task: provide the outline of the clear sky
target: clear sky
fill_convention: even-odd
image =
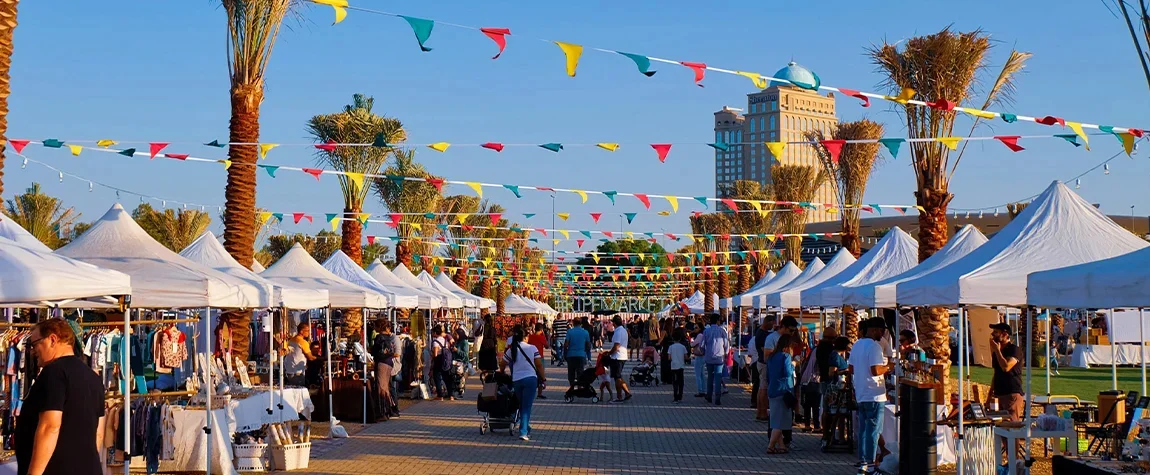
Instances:
[[[566,77],[560,48],[534,39],[543,38],[770,74],[793,59],[819,74],[827,85],[874,91],[881,79],[863,53],[869,44],[935,32],[949,24],[958,30],[985,29],[997,43],[989,62],[997,69],[1012,46],[1033,53],[1010,111],[1025,115],[1053,115],[1076,121],[1146,128],[1150,95],[1124,24],[1097,1],[849,2],[815,5],[798,2],[530,2],[445,0],[434,2],[352,0],[353,5],[466,25],[511,28],[506,54],[493,62],[494,44],[478,32],[437,25],[428,44],[434,52],[420,52],[410,28],[401,19],[351,11],[344,22],[333,27],[331,8],[308,5],[281,35],[271,60],[261,121],[263,142],[305,142],[304,122],[314,114],[338,111],[358,91],[375,97],[376,110],[403,120],[412,142],[624,143],[617,153],[581,148],[554,154],[538,148],[509,148],[500,154],[477,148],[453,148],[443,155],[423,148],[416,156],[434,173],[459,180],[693,196],[713,193],[713,151],[702,145],[674,147],[666,164],[659,164],[648,143],[712,141],[712,113],[725,105],[744,107],[754,85],[744,78],[711,73],[698,89],[686,68],[655,63],[656,76],[644,78],[625,57],[586,51],[575,78]],[[22,3],[15,40],[9,134],[13,138],[103,139],[173,142],[168,151],[224,159],[224,150],[196,145],[213,139],[226,140],[229,115],[224,13],[215,1],[144,2],[63,1]],[[1094,136],[1090,152],[1056,140],[1024,141],[1027,151],[1013,154],[996,142],[971,145],[952,184],[956,207],[993,206],[1036,194],[1056,179],[1070,178],[1121,150],[1114,139]],[[221,166],[86,153],[79,157],[30,145],[28,155],[72,173],[150,195],[205,204],[222,204],[225,174]],[[1112,161],[1108,177],[1100,170],[1083,178],[1080,193],[1108,213],[1150,215],[1147,185],[1149,147],[1142,154]],[[281,173],[277,179],[259,175],[258,205],[276,211],[321,214],[342,209],[337,180],[326,176],[321,184],[303,173]],[[115,193],[69,178],[60,184],[55,173],[10,155],[5,168],[6,199],[35,180],[83,213],[82,220],[96,220],[116,199]],[[906,150],[877,170],[867,192],[867,203],[913,204],[913,177]],[[623,198],[615,208],[601,195],[582,205],[575,195],[560,195],[555,207],[574,216],[560,228],[619,230],[617,218],[594,225],[587,213],[644,211],[637,200]],[[508,191],[489,189],[484,195],[505,205],[525,227],[550,227],[551,198],[531,191],[518,200]],[[840,119],[870,118],[887,124],[889,136],[906,136],[898,116],[882,101],[865,110],[853,99],[839,99]],[[639,215],[629,231],[688,231],[687,212],[700,207],[685,202],[677,216]],[[308,148],[282,147],[271,152],[266,164],[306,166],[314,162]],[[1060,129],[1030,123],[1009,125],[999,122],[975,135],[1063,133]],[[288,225],[284,232],[316,232],[325,225]],[[384,214],[384,207],[370,197],[366,211]],[[120,200],[131,209],[139,200],[125,195]],[[368,234],[390,234],[378,224]],[[471,193],[467,187],[454,187],[448,193]],[[518,212],[540,214],[527,221]]]

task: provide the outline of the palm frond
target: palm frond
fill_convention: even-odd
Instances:
[[[71,235],[74,222],[81,215],[71,207],[65,208],[61,199],[43,193],[39,183],[32,183],[31,187],[26,189],[25,193],[15,196],[7,201],[3,210],[3,214],[30,233],[38,240],[50,248],[55,249],[64,245],[63,236]]]
[[[1027,60],[1034,55],[1028,52],[1020,52],[1016,50],[1012,50],[989,91],[981,107],[983,111],[999,105],[1013,105],[1016,86],[1015,82],[1017,75],[1021,73],[1025,67]],[[965,140],[948,174],[949,176],[953,175],[970,142]],[[968,138],[972,135],[982,119],[979,117],[975,117],[968,133]]]

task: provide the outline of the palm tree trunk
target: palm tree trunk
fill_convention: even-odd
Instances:
[[[500,316],[506,315],[505,311],[505,307],[504,300],[506,299],[509,289],[506,288],[506,284],[501,282],[497,286],[495,290],[495,298],[497,305],[496,314]]]
[[[363,265],[362,230],[362,225],[358,220],[358,216],[362,209],[361,207],[344,207],[345,216],[351,215],[351,220],[344,219],[341,224],[342,232],[341,249],[352,261],[361,266]]]
[[[453,283],[466,291],[469,291],[469,266],[467,260],[460,260],[460,268],[458,269],[453,277]]]
[[[412,268],[413,253],[409,243],[400,239],[396,245],[395,252],[397,264],[402,264],[411,271]]]
[[[739,265],[738,270],[738,274],[737,286],[735,294],[741,294],[746,292],[749,288],[751,284],[750,281],[750,270],[744,265]],[[745,260],[739,264],[746,264]]]
[[[924,210],[919,213],[919,258],[920,262],[928,258],[944,246],[948,240],[949,235],[946,208],[953,196],[944,189],[934,189],[923,186],[916,194],[918,204]],[[940,307],[930,307],[923,310],[917,322],[920,344],[927,356],[940,362],[944,367],[943,376],[949,374],[950,354],[949,336],[950,330],[948,309]]]
[[[341,337],[350,337],[357,334],[364,327],[364,317],[365,313],[363,308],[348,308],[343,311],[344,319],[343,329],[341,333]]]
[[[801,259],[802,245],[802,237],[788,237],[784,239],[786,260],[792,261],[801,268],[806,268]]]
[[[225,190],[224,237],[224,248],[242,266],[249,269],[253,262],[256,231],[256,164],[258,157],[255,145],[230,145],[229,158],[232,164],[227,170],[227,182]],[[231,116],[229,124],[229,141],[233,143],[258,143],[260,107],[263,97],[262,85],[238,84],[231,89]],[[226,320],[234,337],[233,349],[236,355],[247,358],[249,341],[248,337],[251,318],[251,312],[232,313]]]
[[[844,321],[843,324],[844,329],[843,333],[845,337],[849,339],[852,343],[858,340],[859,336],[859,322],[858,313],[851,305],[844,305],[842,308],[842,313]]]
[[[709,314],[715,312],[714,303],[711,297],[715,290],[715,285],[713,272],[709,267],[705,267],[704,274],[705,281],[703,285],[704,302],[704,312]],[[711,257],[704,258],[704,266],[708,266],[712,264]]]
[[[17,25],[17,16],[18,0],[0,0],[0,197],[4,192],[3,173],[7,140],[7,115],[9,111],[8,100],[10,93],[10,73],[11,59],[14,49],[13,38],[15,29]]]
[[[847,249],[854,257],[858,258],[861,254],[861,241],[859,233],[859,222],[857,218],[853,219],[845,219],[846,212],[844,212],[844,218],[841,223],[842,229],[841,242],[843,247]]]

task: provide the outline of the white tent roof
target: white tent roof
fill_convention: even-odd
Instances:
[[[434,278],[442,285],[453,293],[461,297],[467,296],[474,297],[479,299],[479,307],[486,309],[494,308],[497,303],[493,300],[476,296],[467,292],[463,289],[454,283],[454,281],[444,273],[441,273]]]
[[[750,303],[749,297],[743,305],[735,302],[742,302],[740,298],[766,285],[777,275],[773,270],[768,270],[768,272],[745,292],[742,294],[726,298],[719,299],[719,308],[724,308],[731,309],[736,306],[749,305]]]
[[[785,288],[768,296],[767,302],[770,306],[786,308],[800,308],[804,303],[802,299],[802,291],[813,288],[833,278],[856,262],[856,258],[844,248],[840,248],[834,257],[828,262],[824,268],[816,274],[809,275],[805,280],[797,279]]]
[[[442,284],[424,270],[416,278],[431,288],[435,289],[438,293],[451,295],[460,299],[464,307],[471,308],[475,308],[479,307],[479,298],[475,296],[466,293],[458,294]]]
[[[264,308],[272,305],[272,287],[264,283],[249,282],[191,261],[166,248],[148,235],[129,215],[118,202],[110,208],[90,229],[68,245],[56,251],[60,255],[80,260],[97,266],[122,272],[132,277],[132,308],[198,308],[202,307],[235,308]]]
[[[797,265],[790,261],[785,265],[770,281],[756,289],[752,289],[745,293],[731,298],[733,305],[741,307],[756,306],[759,299],[763,299],[766,294],[788,284],[803,273]],[[768,275],[774,273],[772,270]],[[821,260],[819,264],[821,267]]]
[[[260,275],[272,282],[287,287],[292,287],[327,290],[329,294],[330,306],[340,308],[387,308],[389,304],[387,296],[350,282],[337,276],[326,269],[311,256],[300,244],[296,243],[291,249]]]
[[[42,252],[51,252],[53,251],[14,221],[6,216],[0,214],[0,238],[5,238],[25,247]]]
[[[511,294],[504,300],[504,313],[509,314],[537,314],[542,313],[540,309],[523,298],[515,294]]]
[[[525,299],[526,301],[540,309],[540,313],[547,315],[555,315],[559,313],[549,305],[544,302],[533,299]]]
[[[899,304],[956,306],[961,304],[1022,305],[1026,303],[1026,276],[1033,272],[1080,264],[1113,257],[1147,247],[1146,242],[1118,225],[1057,180],[989,241],[964,257],[937,271],[897,284],[897,299]]]
[[[892,308],[896,307],[896,284],[916,278],[946,266],[976,249],[988,240],[976,227],[968,224],[952,237],[945,246],[914,267],[900,274],[869,283],[858,283],[844,287],[842,304],[853,305],[868,308]]]
[[[24,304],[39,306],[85,306],[88,300],[97,301],[101,306],[115,302],[103,297],[130,295],[132,291],[129,276],[120,272],[101,268],[49,252],[43,252],[17,243],[6,238],[0,237],[0,306],[20,306]]]
[[[381,284],[360,266],[352,261],[342,250],[338,250],[322,264],[324,268],[339,277],[347,281],[386,296],[391,306],[399,308],[416,308],[418,301],[418,297],[407,293],[402,294]]]
[[[395,276],[378,258],[370,264],[367,271],[376,281],[383,285],[396,294],[409,295],[414,295],[417,299],[417,306],[414,308],[425,309],[436,309],[444,306],[444,299],[439,296],[410,286],[396,276]]]
[[[254,259],[251,267],[251,271],[257,273],[257,274],[262,272],[267,269],[266,268],[256,260],[255,261]]]
[[[752,306],[761,309],[768,307],[770,296],[780,291],[788,288],[793,284],[808,280],[813,276],[825,268],[825,264],[821,259],[816,257],[802,270],[796,275],[785,281],[779,277],[786,273],[792,273],[800,269],[792,262],[788,262],[787,267],[780,271],[774,282],[770,283],[755,294],[751,296],[752,300]],[[786,269],[793,266],[793,270]]]
[[[910,269],[918,264],[918,244],[912,237],[898,227],[894,227],[871,249],[860,257],[856,262],[835,276],[818,285],[801,292],[801,299],[804,305],[827,307],[838,307],[843,305],[844,286],[873,282],[897,275]]]
[[[262,285],[271,286],[273,290],[272,305],[296,309],[307,309],[324,307],[328,305],[328,296],[326,290],[318,290],[298,288],[286,288],[262,278],[256,273],[241,266],[227,252],[212,231],[207,231],[181,252],[180,255],[192,261],[256,285]]]
[[[403,282],[410,287],[418,289],[426,293],[439,297],[444,304],[443,306],[450,308],[463,308],[463,301],[459,297],[449,292],[444,292],[427,284],[415,276],[404,264],[400,263],[391,272]]]
[[[1046,307],[1091,308],[1150,307],[1150,248],[1137,251],[1108,259],[1072,266],[1032,273],[1027,276],[1027,300],[1030,305]]]
[[[684,304],[688,307],[691,314],[703,314],[705,311],[705,303],[704,292],[696,290],[697,291],[687,298],[680,302]],[[711,296],[713,303],[717,304],[718,300],[718,295],[713,293]]]

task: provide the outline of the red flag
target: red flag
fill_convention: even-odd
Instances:
[[[543,191],[549,191],[553,192],[556,191],[552,188],[548,187],[535,187],[536,190]]]
[[[299,212],[295,212],[297,213],[292,213],[293,219],[295,224],[299,224],[299,223],[305,214],[306,213]]]
[[[149,158],[154,159],[157,154],[164,148],[170,144],[168,143],[155,142],[153,143],[149,143]]]
[[[369,244],[370,245],[374,245],[376,237],[371,235],[369,235],[366,237]]]
[[[444,183],[444,180],[440,178],[426,178],[426,182],[433,185],[438,191],[442,192],[442,188]]]
[[[1000,141],[1012,151],[1017,152],[1026,149],[1023,147],[1018,145],[1017,142],[1020,138],[1020,136],[994,136],[993,138]]]
[[[674,262],[675,254],[673,253],[666,253],[666,256],[669,262]]]
[[[185,160],[190,156],[187,154],[177,154],[167,153],[163,155],[166,157],[181,160]]]
[[[850,89],[838,87],[840,92],[848,96],[857,98],[863,101],[863,107],[870,107],[870,102],[869,98],[858,91]]]
[[[613,233],[609,231],[602,231],[602,235],[603,234],[609,238],[613,238]]]
[[[542,228],[536,228],[535,231],[540,233],[541,234],[546,237],[547,235],[546,229]]]
[[[388,226],[392,228],[397,228],[399,224],[397,221],[391,221],[384,223]]]
[[[403,215],[400,213],[390,213],[389,215],[393,222],[398,224],[402,219]]]
[[[1058,124],[1065,127],[1065,120],[1061,118],[1052,116],[1046,116],[1036,120],[1036,122],[1042,124],[1050,126],[1051,125]]]
[[[727,206],[730,210],[737,211],[738,209],[737,203],[732,199],[728,198],[724,198],[719,200]]]
[[[314,146],[316,149],[323,150],[330,153],[334,152],[336,148],[336,141],[330,139],[324,143],[320,144],[315,144]]]
[[[491,220],[492,226],[497,226],[499,221],[501,218],[501,213],[491,213],[489,216]]]
[[[576,241],[578,246],[580,249],[585,241],[583,239],[579,239]]]
[[[651,204],[649,198],[646,194],[639,194],[637,193],[633,195],[638,199],[644,204],[647,209],[650,209]]]
[[[461,229],[464,231],[470,231],[474,229],[474,227],[470,225],[463,224],[462,226],[461,224]]]
[[[302,168],[302,171],[311,175],[315,177],[317,181],[320,181],[320,176],[323,172],[324,171],[320,169],[306,168]]]
[[[493,150],[497,152],[501,152],[504,148],[504,144],[500,143],[489,142],[481,144],[481,147],[484,148]]]
[[[679,63],[693,70],[695,75],[694,83],[700,87],[704,87],[700,83],[704,78],[707,66],[705,63],[687,62],[681,62]]]
[[[673,240],[678,240],[676,236],[674,234],[668,233],[664,233],[666,237],[667,237]]]
[[[480,29],[480,31],[496,43],[499,48],[499,53],[495,55],[492,59],[497,59],[503,52],[506,46],[506,40],[505,36],[511,34],[510,30],[506,28],[489,28],[485,27]]]
[[[651,147],[657,152],[660,162],[665,162],[668,153],[672,145],[673,144],[651,144]]]
[[[22,153],[22,151],[31,141],[27,140],[9,139],[9,143],[13,146],[17,153]]]
[[[926,103],[929,107],[946,111],[952,111],[957,105],[956,103],[945,99],[938,99],[938,100],[931,102]]]
[[[845,140],[822,140],[820,142],[827,150],[833,163],[837,164],[839,161],[842,149],[845,144]]]
[[[590,214],[596,224],[599,220],[602,214],[603,213],[590,213]]]
[[[1128,131],[1130,134],[1136,137],[1140,138],[1144,135],[1144,131],[1141,129],[1130,128]]]

